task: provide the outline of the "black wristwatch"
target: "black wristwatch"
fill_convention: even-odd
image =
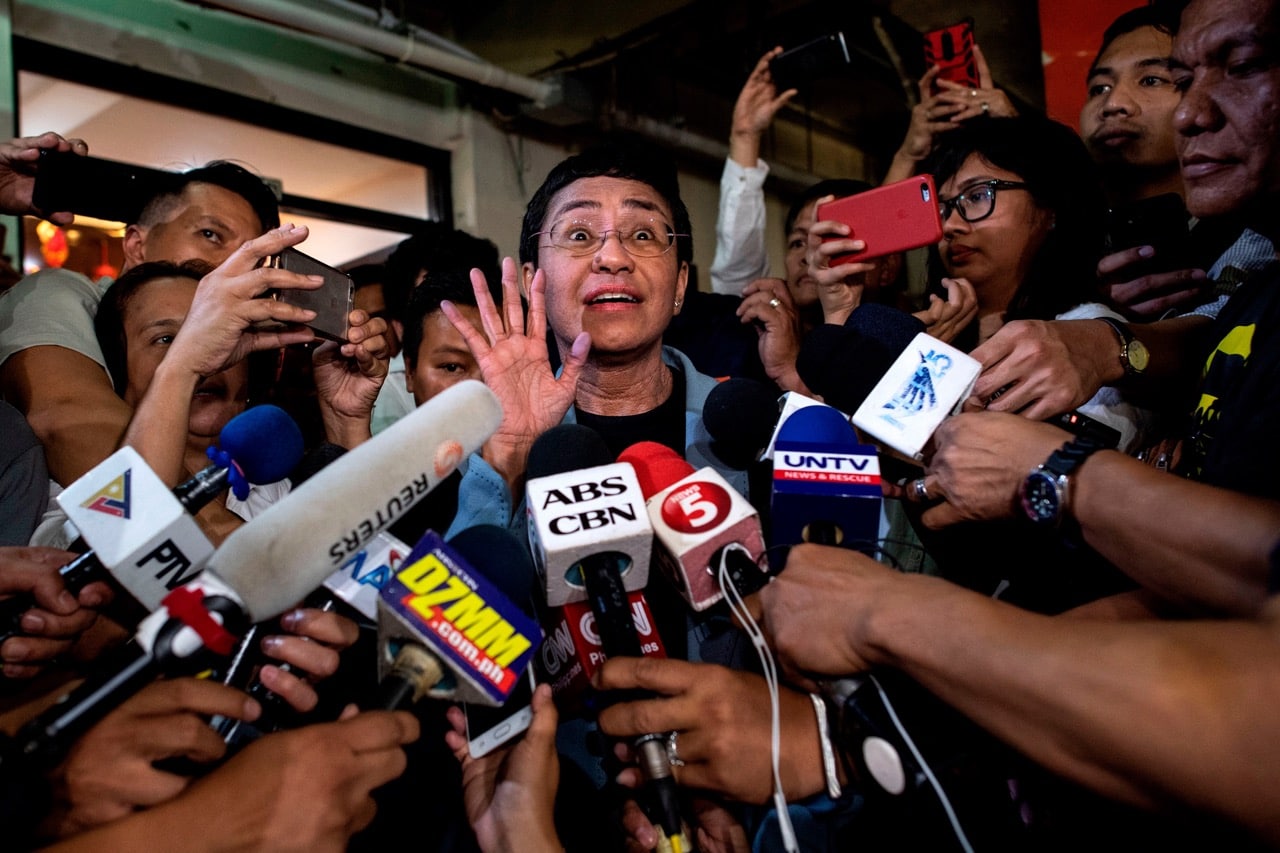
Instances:
[[[1121,346],[1120,361],[1126,377],[1141,376],[1145,371],[1149,362],[1149,352],[1144,344],[1135,338],[1127,324],[1109,317],[1098,317],[1094,319],[1100,320],[1110,326],[1119,338]]]
[[[1069,476],[1085,459],[1105,446],[1087,437],[1077,437],[1053,453],[1046,462],[1030,473],[1022,483],[1019,493],[1022,506],[1028,518],[1037,525],[1056,526],[1061,520],[1067,507]]]

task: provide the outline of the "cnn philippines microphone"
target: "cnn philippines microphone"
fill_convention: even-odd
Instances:
[[[774,450],[773,545],[790,545],[811,542],[868,551],[878,544],[882,497],[877,448],[858,443],[856,434],[843,414],[826,405],[800,407],[781,424]]]
[[[656,442],[640,442],[629,447],[619,455],[619,461],[629,463],[634,468],[646,501],[646,507],[658,544],[658,563],[694,611],[703,611],[720,601],[723,595],[716,572],[724,549],[732,545],[739,546],[751,563],[757,563],[766,549],[758,513],[714,468],[705,467],[697,471],[674,450]]]
[[[602,637],[597,627],[595,613],[587,602],[572,602],[551,612],[543,621],[546,636],[534,660],[540,681],[551,685],[556,703],[562,715],[573,716],[598,710],[592,680],[607,658]],[[667,654],[651,609],[643,591],[627,592],[632,621],[643,656],[666,658]]]
[[[503,705],[525,673],[542,638],[541,628],[530,613],[536,576],[528,550],[505,529],[484,524],[461,531],[447,542],[429,530],[381,590],[378,601],[378,658],[380,690],[371,707],[390,710],[407,707],[424,696],[494,706]]]
[[[526,501],[530,549],[545,583],[547,605],[555,607],[605,594],[625,613],[625,591],[643,589],[648,581],[653,535],[638,481],[630,465],[615,462],[602,438],[590,428],[576,424],[561,424],[543,433],[531,446],[527,468]],[[613,626],[600,626],[603,632],[614,630]],[[623,626],[621,630],[634,632],[633,626]]]
[[[272,618],[295,604],[447,476],[468,453],[476,451],[501,422],[502,408],[490,390],[478,381],[466,381],[445,390],[377,436],[348,453],[230,535],[210,559],[204,574],[167,595],[162,605],[141,623],[133,643],[122,651],[120,667],[86,683],[26,726],[15,744],[18,754],[49,767],[75,737],[159,674],[198,671],[209,658],[227,657],[247,625]],[[0,773],[13,756],[0,756]]]
[[[125,446],[62,491],[57,500],[91,549],[59,569],[65,588],[74,595],[91,582],[113,579],[148,611],[156,609],[163,597],[198,573],[214,550],[192,517],[232,483],[238,497],[247,496],[249,485],[281,481],[301,459],[303,438],[295,422],[279,407],[265,405],[249,409],[229,421],[220,432],[218,443],[207,451],[214,462],[171,491],[133,448]],[[30,595],[19,595],[0,603],[0,642],[20,632],[20,616],[35,604]]]

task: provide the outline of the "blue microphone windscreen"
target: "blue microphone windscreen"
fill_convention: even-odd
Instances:
[[[219,434],[219,446],[231,456],[250,483],[259,484],[273,483],[285,478],[301,460],[303,452],[303,437],[299,428],[290,416],[281,409],[272,405],[260,405],[248,409],[227,423]]]
[[[781,425],[778,436],[778,442],[797,441],[836,444],[858,444],[857,435],[847,419],[842,413],[828,406],[816,405],[801,408],[792,413]]]

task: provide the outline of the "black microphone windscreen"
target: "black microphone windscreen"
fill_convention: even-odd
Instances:
[[[761,450],[767,446],[779,416],[778,395],[777,391],[757,381],[743,378],[732,378],[716,385],[708,395],[703,408],[703,420],[715,443],[714,449],[717,455],[732,467],[743,468],[757,457]]]
[[[476,525],[458,532],[447,542],[470,566],[492,583],[506,598],[526,612],[531,610],[530,604],[538,578],[529,548],[506,529],[495,525]]]
[[[567,472],[610,464],[615,460],[603,438],[598,432],[586,426],[571,423],[558,425],[541,434],[531,446],[526,467],[526,479],[530,480]]]
[[[924,324],[910,314],[882,305],[869,304],[858,307],[843,326],[825,324],[817,327],[804,337],[796,363],[797,371],[806,385],[829,405],[846,412],[855,411],[915,336],[926,329]]]

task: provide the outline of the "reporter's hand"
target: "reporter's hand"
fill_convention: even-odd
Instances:
[[[180,678],[151,683],[110,713],[75,743],[64,762],[53,773],[57,805],[47,828],[59,837],[126,816],[136,809],[154,806],[178,795],[192,782],[189,778],[157,769],[154,762],[179,756],[203,763],[216,761],[225,754],[225,743],[209,725],[207,718],[216,715],[251,721],[261,712],[257,703],[240,691],[214,681]]]
[[[559,779],[559,760],[555,747],[555,734],[558,719],[549,685],[536,687],[532,700],[533,717],[529,729],[516,741],[479,758],[472,758],[469,753],[464,712],[458,707],[448,708],[447,715],[453,731],[446,732],[446,742],[462,766],[465,809],[481,849],[487,853],[498,851],[542,852],[562,850],[554,826],[554,802]]]
[[[1018,511],[1018,490],[1028,474],[1072,437],[1069,433],[1052,425],[1005,413],[981,412],[953,416],[944,421],[934,433],[927,455],[924,482],[929,501],[934,504],[921,515],[924,525],[935,529],[962,521],[985,521],[1017,517]],[[917,500],[913,490],[908,490],[908,499]]]
[[[40,211],[33,206],[33,190],[40,163],[40,150],[47,150],[63,152],[71,151],[79,155],[88,155],[88,145],[79,138],[67,139],[53,132],[47,132],[38,136],[17,138],[0,145],[0,212],[16,215],[32,215],[42,217],[58,225],[70,225],[74,218],[74,211]]]
[[[755,324],[761,362],[767,376],[784,390],[810,394],[796,370],[796,361],[799,352],[801,335],[799,315],[784,280],[770,278],[753,281],[743,291],[743,300],[735,311],[741,322]]]
[[[599,713],[600,730],[616,738],[632,738],[646,733],[677,732],[678,755],[686,764],[672,768],[679,785],[712,790],[744,802],[765,803],[773,793],[770,760],[771,716],[767,687],[762,677],[717,666],[671,659],[619,657],[607,661],[597,676],[597,687],[603,690],[650,690],[657,697],[615,704]],[[807,696],[784,687],[780,691],[781,722],[781,781],[788,800],[808,796],[825,788],[813,705]],[[639,784],[638,770],[628,769],[618,779],[624,784]]]
[[[1195,269],[1136,275],[1133,267],[1157,256],[1153,246],[1140,246],[1105,255],[1098,263],[1097,273],[1104,286],[1108,300],[1130,319],[1145,321],[1158,319],[1172,308],[1196,304],[1203,301],[1213,284],[1204,270]]]
[[[912,315],[925,324],[927,334],[948,343],[954,340],[977,316],[978,306],[973,286],[965,278],[943,278],[942,283],[948,295],[945,300],[934,294],[929,295],[929,307]]]
[[[102,582],[88,584],[76,597],[66,590],[58,570],[77,556],[73,553],[53,548],[30,546],[0,547],[0,593],[32,596],[35,606],[21,614],[19,625],[24,634],[8,638],[0,647],[4,676],[11,678],[28,678],[34,676],[57,657],[68,652],[82,634],[96,622],[98,609],[112,600],[110,586]]]
[[[359,713],[350,705],[339,722],[312,725],[290,731],[270,734],[252,743],[216,771],[195,782],[184,795],[164,808],[180,813],[179,825],[201,835],[214,833],[225,849],[279,853],[339,853],[346,850],[350,837],[371,822],[377,810],[371,791],[402,774],[407,762],[403,747],[419,737],[418,720],[406,712],[375,711]]]
[[[297,711],[305,713],[315,709],[318,698],[313,682],[333,675],[337,670],[340,660],[339,652],[355,643],[359,635],[359,628],[353,621],[335,612],[309,608],[298,608],[280,617],[281,627],[289,633],[264,637],[260,644],[265,654],[289,665],[289,671],[271,663],[261,667],[258,676],[263,685],[282,698]]]
[[[327,441],[351,449],[371,437],[371,412],[388,373],[389,347],[387,340],[387,324],[384,319],[371,317],[363,310],[355,309],[348,316],[349,329],[347,342],[343,344],[331,341],[321,344],[313,354],[313,374]]]
[[[1075,409],[1093,397],[1102,386],[1124,377],[1118,356],[1119,348],[1114,330],[1098,320],[1075,320],[1053,321],[1022,320],[1007,323],[970,354],[982,363],[982,371],[964,408],[968,411],[1016,412],[1031,420],[1045,420],[1057,414]]]
[[[321,276],[307,276],[281,269],[259,266],[263,259],[305,240],[308,233],[306,227],[287,224],[243,244],[219,266],[200,281],[186,318],[165,355],[165,364],[182,365],[184,370],[201,377],[217,373],[240,361],[251,352],[312,341],[315,336],[310,329],[296,327],[315,318],[316,312],[277,300],[257,298],[273,288],[317,290],[324,282]],[[254,325],[265,321],[292,324],[281,330],[257,330]]]

